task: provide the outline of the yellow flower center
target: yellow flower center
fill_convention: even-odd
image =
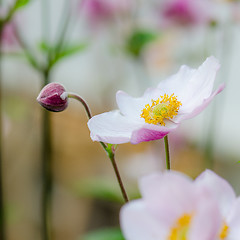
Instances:
[[[221,240],[223,240],[227,237],[229,230],[229,229],[228,225],[224,222],[220,233],[219,236]]]
[[[141,117],[144,118],[146,123],[153,124],[157,125],[158,124],[165,126],[164,118],[165,119],[171,119],[178,114],[179,109],[182,104],[180,101],[178,101],[176,96],[174,96],[174,92],[173,94],[169,96],[165,94],[156,100],[152,100],[152,102],[151,106],[148,104],[144,106],[146,107],[142,110]]]
[[[186,240],[189,238],[187,238],[189,227],[191,220],[192,216],[188,214],[184,214],[183,216],[179,218],[171,230],[171,232],[168,238],[168,240]]]

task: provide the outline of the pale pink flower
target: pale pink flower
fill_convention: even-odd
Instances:
[[[87,1],[83,1],[82,6],[87,17],[91,23],[91,24],[95,25],[105,21],[110,21],[116,17],[117,15],[125,13],[129,8],[131,5],[131,1],[125,0],[85,0]]]
[[[126,240],[174,240],[178,239],[197,240],[216,240],[221,226],[221,218],[218,206],[211,192],[204,186],[198,186],[188,177],[178,172],[170,171],[165,171],[167,172],[147,176],[141,179],[140,184],[140,190],[142,195],[141,199],[135,200],[128,203],[123,206],[120,212],[120,223],[123,234]]]
[[[215,197],[215,200],[220,210],[221,216],[222,221],[221,226],[217,240],[240,240],[240,197],[236,197],[236,195],[233,189],[229,183],[225,180],[210,170],[205,170],[195,181],[196,187],[200,187],[204,186],[208,188]]]
[[[210,1],[208,0],[162,0],[161,2],[160,0],[159,13],[162,25],[168,27],[166,26],[179,25],[195,25],[209,23],[211,19],[211,9],[212,5],[210,5]]]
[[[146,90],[142,97],[136,98],[130,96],[124,92],[118,90],[116,98],[119,110],[108,112],[95,116],[89,120],[88,124],[91,134],[92,141],[101,141],[114,144],[130,142],[134,144],[146,141],[161,139],[169,133],[177,128],[181,121],[195,116],[205,109],[215,96],[223,90],[224,84],[220,85],[217,90],[213,92],[213,87],[216,73],[219,68],[219,63],[214,57],[210,57],[197,69],[192,69],[186,66],[181,67],[178,73],[160,82],[157,88],[150,88]]]
[[[3,30],[2,35],[2,39],[1,39],[3,46],[6,46],[11,47],[17,45],[18,45],[18,44],[15,33],[14,28],[14,23],[12,22],[5,24]]]

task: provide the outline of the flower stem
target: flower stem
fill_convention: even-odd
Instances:
[[[3,188],[3,159],[2,154],[3,150],[2,143],[3,134],[2,119],[2,60],[1,47],[2,31],[3,27],[1,24],[0,29],[0,238],[1,240],[5,240],[6,239],[5,222],[5,213],[4,209]]]
[[[112,149],[111,149],[104,143],[100,141],[101,142],[99,142],[106,152],[108,156],[111,161],[115,174],[117,178],[118,183],[120,187],[122,194],[123,197],[125,202],[129,202],[128,197],[124,186],[119,172],[118,167],[115,160],[115,155]],[[91,114],[90,109],[87,104],[83,99],[83,98],[78,95],[74,93],[68,93],[68,97],[71,98],[78,100],[84,107],[88,117],[90,119],[92,118]]]
[[[164,138],[165,149],[166,159],[166,169],[169,170],[171,169],[170,165],[170,161],[169,146],[168,142],[168,138],[167,134]]]
[[[86,112],[89,119],[92,117],[91,114],[90,109],[87,104],[85,100],[84,102],[84,99],[78,95],[74,93],[68,93],[68,97],[71,98],[78,100],[84,107]]]
[[[44,110],[42,117],[43,117],[42,124],[42,162],[41,160],[42,166],[42,191],[41,210],[42,218],[41,216],[42,222],[42,240],[46,240],[50,239],[50,232],[49,228],[50,216],[50,207],[51,203],[52,187],[52,148],[51,133],[50,112]],[[49,72],[45,72],[47,73],[44,73],[44,85],[48,83],[49,83]]]
[[[50,231],[50,227],[49,225],[51,221],[50,210],[51,210],[52,190],[52,181],[53,183],[52,176],[52,146],[51,131],[50,112],[44,110],[43,114],[42,125],[42,161],[41,159],[42,167],[42,191],[41,208],[42,234],[42,240],[47,240],[51,239]],[[48,47],[50,43],[50,35],[51,31],[50,26],[51,26],[50,17],[51,8],[50,10],[50,4],[48,0],[41,0],[41,17],[42,25],[41,23],[42,31],[42,36],[43,40]],[[50,70],[51,72],[49,61],[50,63],[50,55],[51,53],[49,49],[45,57],[45,62],[44,66],[41,66],[40,71],[43,75],[43,87],[50,82]]]
[[[109,158],[111,161],[114,171],[118,181],[122,194],[123,197],[125,202],[127,203],[129,200],[125,189],[120,175],[115,159],[115,155],[113,154],[108,154],[109,156]]]

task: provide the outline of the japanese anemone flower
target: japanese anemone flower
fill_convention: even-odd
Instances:
[[[220,211],[222,223],[221,224],[221,228],[219,232],[220,233],[217,240],[236,240],[240,239],[240,197],[236,197],[236,195],[233,189],[229,183],[225,180],[210,170],[205,170],[200,176],[196,178],[195,183],[198,186],[206,186],[211,192],[215,197],[215,201],[216,201]]]
[[[146,141],[161,139],[169,133],[177,128],[181,121],[195,116],[205,109],[215,96],[223,90],[224,84],[220,85],[217,90],[212,92],[216,73],[220,66],[216,58],[211,56],[197,69],[192,69],[187,66],[182,66],[176,74],[160,82],[157,88],[150,88],[146,90],[142,97],[136,98],[130,96],[122,91],[118,91],[116,95],[116,99],[119,109],[117,110],[104,113],[95,116],[89,120],[88,124],[91,134],[92,141],[100,141],[115,144],[130,142],[134,144]]]
[[[199,240],[216,240],[220,236],[221,222],[221,218],[218,206],[210,190],[205,186],[196,186],[193,180],[178,172],[171,171],[167,171],[163,173],[157,173],[146,176],[141,179],[139,184],[142,197],[141,199],[131,201],[123,206],[120,212],[120,223],[123,234],[126,240]]]

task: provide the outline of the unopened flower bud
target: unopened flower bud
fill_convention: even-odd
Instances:
[[[68,105],[68,95],[64,88],[61,84],[57,83],[51,83],[47,85],[42,89],[37,98],[38,103],[43,107],[50,111],[57,112],[58,112],[62,111],[66,109]]]

